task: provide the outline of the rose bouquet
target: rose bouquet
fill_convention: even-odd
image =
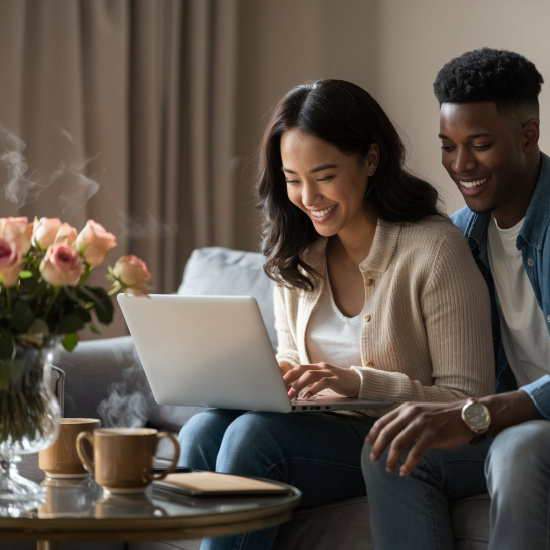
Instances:
[[[124,256],[108,269],[106,276],[110,281],[110,290],[86,284],[93,269],[104,263],[110,250],[116,246],[116,237],[91,219],[80,232],[57,218],[42,218],[29,223],[27,217],[0,218],[0,443],[8,441],[15,443],[41,435],[42,401],[34,389],[42,378],[42,352],[60,343],[69,351],[75,348],[79,340],[78,332],[87,327],[98,333],[96,322],[108,324],[112,321],[114,310],[112,296],[119,291],[141,295],[147,294],[150,275],[143,261],[134,256]]]

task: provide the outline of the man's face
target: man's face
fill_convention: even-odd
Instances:
[[[527,169],[527,156],[522,145],[522,122],[517,116],[500,114],[492,102],[459,104],[443,103],[440,110],[440,137],[442,144],[442,163],[462,194],[468,207],[475,212],[482,213],[491,212],[501,227],[512,227],[524,217],[533,190],[529,182],[525,181]]]

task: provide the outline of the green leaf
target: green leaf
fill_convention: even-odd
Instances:
[[[84,328],[85,324],[79,316],[75,314],[69,314],[60,319],[56,327],[55,331],[60,334],[65,334],[75,332]]]
[[[78,303],[80,302],[80,298],[78,293],[74,287],[65,286],[63,289],[65,293],[73,302],[77,302]]]
[[[16,331],[16,332],[25,333],[32,322],[34,317],[33,312],[28,302],[19,300],[15,302],[12,312],[13,325]]]
[[[114,311],[114,307],[110,298],[105,290],[101,287],[89,288],[91,287],[83,287],[79,290],[93,302],[93,308],[99,321],[103,324],[108,324],[112,322]]]
[[[78,334],[74,333],[65,334],[65,335],[62,341],[62,343],[63,347],[68,351],[73,351],[76,347],[79,341],[79,337]]]
[[[8,334],[0,333],[0,358],[10,359],[12,357],[14,348],[14,342],[12,337]]]
[[[21,379],[25,370],[25,366],[23,361],[19,358],[15,359],[4,359],[0,360],[0,370],[3,370],[7,371],[9,378],[12,382],[16,382]]]

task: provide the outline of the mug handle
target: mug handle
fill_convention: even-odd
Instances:
[[[84,441],[87,441],[90,445],[93,452],[93,434],[90,432],[80,432],[77,437],[76,442],[76,450],[79,457],[84,467],[89,473],[94,474],[95,470],[92,456],[90,456],[87,450],[84,445]]]
[[[179,458],[180,452],[180,447],[179,443],[177,439],[172,433],[168,432],[159,432],[157,435],[157,441],[164,437],[166,437],[171,440],[174,447],[174,456],[170,465],[164,470],[160,472],[150,474],[150,480],[158,480],[162,479],[175,470]]]

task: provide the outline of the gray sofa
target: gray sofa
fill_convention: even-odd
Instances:
[[[174,407],[160,406],[155,403],[137,357],[130,336],[82,342],[73,353],[63,353],[56,363],[65,372],[64,413],[67,417],[101,417],[103,425],[113,426],[150,425],[159,429],[177,431],[186,420],[200,409],[189,407]],[[262,256],[256,253],[235,251],[219,247],[196,249],[188,261],[178,294],[243,294],[255,296],[258,301],[274,346],[277,342],[274,326],[271,282],[262,271]],[[367,498],[358,498],[316,508],[298,509],[290,522],[280,527],[276,545],[276,550],[339,550],[372,549]],[[455,533],[456,550],[479,550],[487,548],[489,527],[489,496],[482,495],[449,504]],[[200,540],[149,543],[80,543],[62,544],[62,549],[141,550],[195,549],[199,547]],[[36,455],[25,456],[21,468],[22,472],[33,479],[41,479],[42,475],[37,466]],[[32,549],[33,545],[14,543],[6,547],[15,550]],[[159,450],[159,462],[163,462],[163,449]],[[399,517],[395,527],[399,529]]]

